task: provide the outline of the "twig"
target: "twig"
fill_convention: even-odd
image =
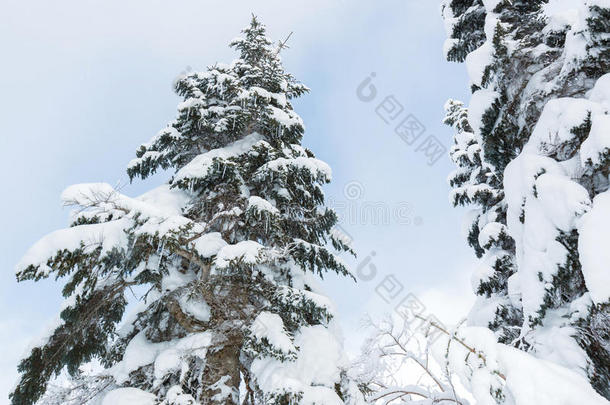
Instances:
[[[430,325],[434,327],[443,333],[450,337],[451,340],[454,340],[460,344],[470,352],[474,354],[483,361],[483,364],[487,366],[487,359],[482,353],[478,352],[461,339],[456,336],[450,333],[444,328],[436,323],[425,318],[419,315],[415,315],[415,317],[424,321],[430,323]],[[502,373],[498,371],[493,372],[506,381],[506,377]]]
[[[289,47],[286,45],[293,32],[290,32],[290,33],[286,38],[284,41],[280,41],[278,48],[276,52],[276,57],[283,49],[287,49]]]

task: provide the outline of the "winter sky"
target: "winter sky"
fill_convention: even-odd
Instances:
[[[152,1],[65,1],[59,2],[4,0],[0,6],[0,107],[3,197],[0,201],[2,220],[0,267],[0,404],[4,402],[16,379],[16,363],[32,341],[45,332],[45,326],[56,317],[61,303],[60,284],[51,281],[16,285],[13,268],[27,248],[44,234],[67,225],[68,210],[60,206],[59,195],[67,185],[83,182],[104,182],[123,185],[123,192],[134,197],[168,178],[168,173],[130,185],[124,170],[139,144],[146,141],[174,117],[178,101],[171,84],[179,73],[199,69],[216,62],[230,62],[236,55],[226,46],[248,22],[252,12],[260,16],[273,40],[283,39],[292,31],[288,49],[281,52],[287,69],[312,89],[310,93],[294,103],[306,126],[305,145],[333,167],[333,183],[326,188],[330,205],[336,208],[359,256],[356,260],[346,258],[356,273],[366,276],[357,283],[329,277],[324,286],[338,307],[349,351],[356,352],[361,341],[360,320],[367,311],[374,317],[390,311],[411,292],[425,304],[427,312],[450,324],[466,314],[474,298],[468,282],[475,258],[463,240],[461,227],[463,212],[449,203],[446,179],[453,167],[446,154],[432,166],[416,143],[409,145],[393,132],[397,123],[411,113],[427,128],[420,141],[432,134],[449,148],[452,132],[441,124],[446,98],[468,98],[465,67],[443,61],[442,47],[445,37],[437,0],[321,1],[206,1],[202,0]],[[377,98],[367,103],[357,96],[356,88],[373,72]],[[390,95],[405,108],[395,120],[376,107]]]

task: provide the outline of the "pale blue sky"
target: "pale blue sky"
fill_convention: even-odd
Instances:
[[[294,104],[307,127],[304,143],[333,167],[333,183],[327,187],[327,197],[342,211],[370,206],[386,207],[393,220],[396,208],[409,207],[408,216],[422,224],[375,224],[368,220],[356,223],[347,217],[343,227],[353,236],[359,260],[349,262],[355,267],[375,251],[371,262],[379,273],[372,281],[346,285],[330,276],[325,287],[338,306],[349,350],[356,349],[361,337],[351,338],[364,312],[386,312],[393,308],[374,294],[375,286],[390,273],[405,287],[399,299],[409,291],[418,294],[429,310],[448,322],[466,311],[472,298],[468,283],[473,257],[461,235],[462,210],[452,209],[448,199],[447,175],[453,168],[447,156],[428,167],[424,154],[405,144],[375,112],[376,104],[391,94],[427,127],[426,135],[433,134],[449,147],[452,132],[440,123],[446,98],[466,98],[468,86],[464,66],[446,63],[441,53],[445,35],[436,0],[327,1],[134,1],[43,1],[3,0],[0,6],[0,151],[0,170],[4,192],[0,204],[3,231],[0,238],[0,404],[4,401],[16,378],[15,363],[31,339],[36,338],[56,315],[61,300],[59,283],[49,282],[16,284],[13,267],[28,247],[47,232],[66,226],[68,210],[61,207],[58,196],[67,185],[82,182],[128,183],[124,169],[138,147],[173,118],[178,99],[172,92],[172,80],[190,65],[195,71],[215,62],[230,62],[235,55],[226,45],[249,20],[251,11],[259,15],[276,41],[294,31],[283,57],[287,69],[313,90]],[[377,99],[367,104],[356,98],[356,87],[372,72],[376,72]],[[164,176],[126,186],[122,191],[134,196],[163,181]],[[344,187],[356,181],[362,196],[357,200],[346,200]]]

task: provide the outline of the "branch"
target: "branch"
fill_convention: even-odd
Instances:
[[[404,353],[402,355],[407,357],[411,359],[417,363],[431,378],[443,392],[446,388],[431,372],[428,368],[424,366],[422,362],[415,357],[410,351],[406,349],[392,333],[386,332],[386,334],[392,338]],[[394,353],[394,355],[400,355],[400,353]]]
[[[435,322],[429,320],[419,315],[415,315],[415,317],[429,323],[429,324],[448,336],[449,336],[450,340],[453,340],[459,343],[471,353],[475,355],[482,360],[484,365],[487,366],[487,360],[485,356],[480,352],[476,350],[454,334],[450,333],[444,328],[440,326]],[[505,375],[498,371],[494,371],[499,377],[506,381]]]
[[[276,52],[276,57],[283,49],[287,49],[289,47],[286,45],[293,32],[290,32],[290,33],[286,38],[284,41],[280,41],[278,48]]]
[[[396,395],[387,402],[388,403],[407,395],[415,395],[426,399],[430,399],[435,402],[446,401],[452,402],[459,405],[463,405],[464,404],[460,401],[451,397],[447,397],[442,395],[435,395],[432,393],[417,386],[406,386],[404,387],[392,387],[388,388],[381,392],[377,395],[371,398],[372,402],[385,398],[389,396]]]

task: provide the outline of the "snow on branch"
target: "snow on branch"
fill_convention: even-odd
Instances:
[[[405,320],[392,317],[377,323],[368,321],[374,332],[355,367],[360,383],[368,393],[368,400],[375,404],[458,404],[467,405],[471,403],[514,405],[528,405],[534,403],[538,405],[575,404],[583,403],[600,405],[609,403],[592,388],[585,377],[578,372],[536,357],[520,350],[497,342],[493,333],[488,328],[459,326],[449,329],[422,317],[416,317],[427,323],[428,332],[412,332]],[[443,339],[430,340],[430,328],[442,333]]]

